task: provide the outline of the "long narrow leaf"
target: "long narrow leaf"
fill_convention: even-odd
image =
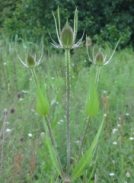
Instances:
[[[56,21],[56,18],[53,12],[52,12],[54,19],[56,31],[57,36],[59,44],[61,44],[60,38],[60,34],[58,28],[58,24],[59,24],[57,19]]]
[[[102,121],[97,132],[96,136],[95,136],[91,145],[86,151],[81,158],[75,165],[73,168],[72,173],[72,178],[73,182],[75,180],[82,175],[83,172],[87,165],[90,165],[94,156],[94,154],[98,141],[102,131],[105,119],[105,116],[104,116]]]
[[[86,109],[84,110],[86,110],[86,114],[90,117],[92,117],[96,115],[98,113],[99,109],[99,102],[97,88],[95,83],[93,82],[91,82],[92,86],[91,84],[89,94],[86,105]]]
[[[60,11],[59,6],[57,10],[58,23],[58,30],[59,28],[58,32],[59,30],[59,36],[61,33],[61,24],[60,15]]]
[[[51,142],[49,137],[46,136],[45,141],[46,145],[48,149],[51,161],[53,167],[56,171],[58,176],[59,175],[62,176],[62,173],[60,165],[58,161],[57,154],[57,153],[54,148]]]
[[[78,28],[78,12],[77,8],[76,8],[74,16],[74,34],[73,41],[75,42],[76,37]]]
[[[43,90],[39,87],[37,88],[36,101],[36,109],[38,113],[42,116],[44,116],[48,114],[49,110],[49,104],[48,100],[46,96],[45,90]]]

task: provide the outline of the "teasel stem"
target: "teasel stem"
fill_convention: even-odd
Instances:
[[[35,82],[37,88],[38,86],[39,88],[39,84],[37,76],[34,68],[31,69],[32,76]]]
[[[51,142],[56,149],[57,147],[54,136],[52,132],[52,131],[51,127],[50,122],[47,116],[46,115],[45,119],[47,126],[49,134],[51,141]]]
[[[96,66],[96,75],[95,82],[97,88],[99,82],[101,70],[101,66]]]
[[[79,157],[78,155],[79,159],[82,154],[83,146],[85,142],[86,138],[90,125],[90,120],[91,120],[89,116],[86,120],[86,124],[84,128],[84,132],[80,140],[79,153]]]
[[[71,151],[70,133],[70,49],[65,49],[65,53],[66,67],[66,141],[67,145],[66,143],[67,147],[67,166],[66,169],[67,167],[67,172],[69,175],[70,167]]]

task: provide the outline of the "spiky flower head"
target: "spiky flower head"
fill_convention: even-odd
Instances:
[[[32,55],[28,54],[27,59],[27,64],[29,67],[33,67],[37,64],[36,63],[35,59]]]
[[[92,52],[90,56],[88,49],[87,50],[88,60],[94,64],[99,66],[103,66],[109,64],[111,61],[114,55],[118,45],[119,45],[120,40],[120,38],[115,46],[114,50],[113,51],[109,57],[107,56],[109,55],[106,55],[102,48],[97,48],[98,47],[94,46],[91,51]],[[97,51],[95,50],[97,49]]]
[[[53,16],[54,18],[56,31],[58,42],[57,44],[52,38],[52,44],[55,48],[68,49],[73,49],[79,47],[82,43],[83,35],[81,38],[77,43],[76,40],[76,39],[78,27],[78,11],[76,8],[74,15],[74,24],[73,28],[69,25],[68,20],[66,23],[62,30],[61,31],[60,15],[59,9],[58,7],[57,14],[57,19],[56,17],[53,12]]]
[[[98,66],[102,66],[104,63],[104,56],[102,52],[98,52],[95,57],[95,64],[100,65]]]
[[[62,30],[61,35],[60,37],[61,41],[62,44],[65,49],[68,49],[73,47],[73,30],[71,26],[70,26],[68,22],[66,22],[66,23]]]
[[[17,54],[18,58],[24,67],[25,65],[26,68],[30,68],[31,69],[39,65],[41,62],[43,55],[43,51],[39,59],[38,60],[36,54],[34,55],[29,53],[26,55],[24,60],[23,61],[19,55],[18,56]]]

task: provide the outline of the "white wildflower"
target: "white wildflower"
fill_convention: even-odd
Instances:
[[[116,175],[115,174],[114,172],[110,172],[109,175],[110,176],[112,177]]]
[[[118,128],[121,127],[121,124],[118,123],[117,126]]]
[[[114,140],[113,145],[117,145],[117,142],[115,141]]]
[[[6,131],[8,133],[10,133],[12,130],[9,128],[7,128]]]
[[[112,131],[113,134],[116,134],[114,133],[118,131],[118,129],[117,128],[113,128]]]
[[[65,122],[63,121],[65,120],[61,119],[56,123],[60,125],[63,123]]]
[[[28,133],[28,136],[31,137],[33,136],[32,133]]]
[[[104,117],[107,117],[107,114],[105,112]]]
[[[133,141],[134,139],[134,137],[130,137],[129,140]]]
[[[129,177],[127,178],[131,177],[130,172],[126,172],[126,177]]]
[[[130,114],[129,113],[125,113],[126,116],[130,116]]]

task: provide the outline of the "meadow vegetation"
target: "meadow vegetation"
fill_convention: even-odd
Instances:
[[[45,125],[48,120],[51,126],[56,144],[56,148],[58,152],[64,173],[66,169],[66,115],[65,111],[66,99],[65,93],[66,89],[65,64],[63,51],[56,51],[52,48],[46,48],[42,43],[38,44],[24,40],[20,42],[11,42],[7,39],[0,39],[0,84],[0,92],[0,182],[7,183],[44,183],[58,183],[62,181],[61,176],[57,172],[55,158],[52,160],[54,152],[49,141],[47,141]],[[134,56],[133,50],[129,48],[116,52],[112,59],[112,62],[107,65],[101,67],[101,71],[97,88],[99,101],[99,111],[90,118],[88,127],[86,130],[83,146],[81,150],[81,139],[85,130],[86,117],[85,108],[89,90],[89,86],[95,76],[96,70],[96,66],[89,61],[85,47],[80,47],[71,53],[71,106],[70,110],[71,156],[71,165],[75,164],[86,150],[90,147],[100,125],[104,114],[106,113],[104,127],[97,143],[93,157],[89,164],[87,163],[82,174],[72,182],[83,183],[116,183],[133,183],[134,177],[134,152],[134,125],[133,120],[134,116],[133,111],[134,104],[133,102],[134,94],[133,90],[134,68],[133,60]],[[25,60],[27,52],[37,54],[38,59],[41,55],[43,49],[43,54],[40,65],[34,69],[40,83],[43,88],[49,104],[49,110],[47,118],[43,119],[36,109],[37,101],[37,87],[31,73],[31,69],[24,67],[19,60],[18,55]],[[105,54],[110,55],[112,51],[110,46],[105,45],[104,50]],[[70,181],[66,176],[63,183]]]
[[[134,9],[130,0],[127,4],[123,0],[105,1],[100,3],[94,0],[90,2],[84,1],[69,1],[65,2],[57,1],[49,1],[39,0],[38,2],[29,0],[25,1],[12,0],[1,2],[0,35],[0,127],[0,183],[133,183],[134,177],[134,125],[133,120],[134,116],[133,111],[134,105],[133,101],[134,95],[133,89],[134,69],[133,58],[134,60],[133,43],[133,15]],[[79,16],[79,25],[78,22],[78,9],[80,9]],[[58,7],[67,7],[63,10]],[[74,15],[72,10],[75,7]]]

